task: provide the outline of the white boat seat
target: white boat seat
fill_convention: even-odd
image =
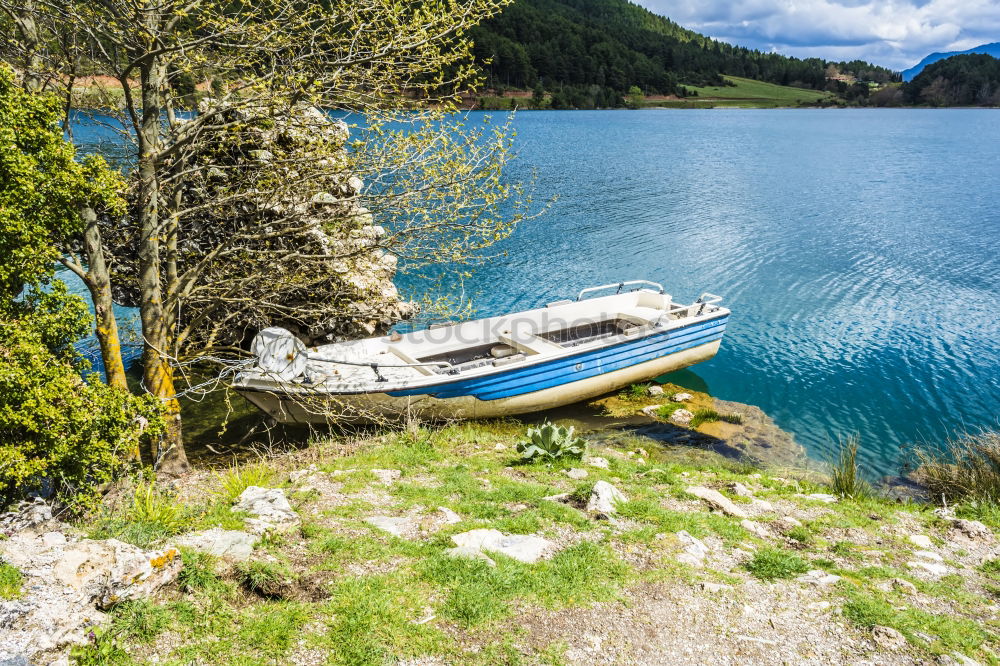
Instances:
[[[503,343],[515,348],[520,352],[527,354],[538,354],[563,352],[564,348],[558,345],[533,334],[527,333],[518,333],[516,338],[509,332],[505,332],[498,335],[498,340]]]

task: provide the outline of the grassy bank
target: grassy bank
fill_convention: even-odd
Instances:
[[[192,551],[183,551],[184,568],[177,584],[158,600],[119,604],[108,629],[75,655],[80,663],[297,663],[376,664],[652,663],[670,653],[677,663],[740,658],[741,663],[843,663],[875,659],[912,664],[954,653],[996,664],[998,561],[979,562],[980,546],[956,544],[951,525],[920,505],[902,505],[875,497],[829,501],[827,487],[783,472],[781,476],[690,446],[666,446],[624,432],[589,451],[586,459],[522,465],[515,448],[526,432],[517,422],[482,422],[313,442],[310,448],[220,472],[200,471],[176,486],[135,503],[125,489],[96,516],[78,526],[96,538],[112,536],[141,545],[170,542],[177,533],[214,526],[241,530],[245,516],[231,511],[232,501],[249,484],[283,488],[302,521],[293,531],[264,535],[248,562],[232,564]],[[494,553],[485,559],[448,557],[453,535],[481,528],[545,537],[556,547],[548,557],[531,565]],[[627,496],[611,521],[588,514],[582,507],[597,480],[610,482]],[[715,510],[688,491],[694,487],[717,489],[746,519]],[[918,565],[920,550],[938,552],[948,573],[933,577]],[[403,519],[398,537],[369,523],[373,516]],[[820,584],[799,579],[808,571],[831,578]],[[691,537],[706,548],[701,560],[692,555]],[[567,467],[585,470],[586,478],[569,478]],[[441,506],[457,514],[457,522],[445,521]]]

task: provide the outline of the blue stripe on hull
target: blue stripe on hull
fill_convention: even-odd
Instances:
[[[441,399],[470,396],[483,400],[492,400],[520,395],[575,382],[622,369],[721,339],[725,329],[728,316],[666,331],[636,340],[526,367],[513,367],[507,372],[414,389],[387,392],[392,397],[427,395]]]

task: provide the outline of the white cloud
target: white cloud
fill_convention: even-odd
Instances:
[[[801,57],[823,57],[829,59],[849,59],[860,58],[896,69],[908,68],[930,52],[962,50],[984,43],[1000,41],[1000,0],[749,0],[734,3],[721,0],[638,0],[642,5],[683,25],[718,39],[768,51],[775,51]]]

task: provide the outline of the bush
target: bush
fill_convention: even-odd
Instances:
[[[950,500],[975,500],[992,504],[1000,501],[1000,430],[983,430],[950,441],[942,448],[919,448],[914,451],[918,464],[916,475],[919,481],[925,485],[935,499],[944,498]]]
[[[758,551],[744,567],[754,576],[765,581],[773,581],[779,579],[790,578],[808,571],[807,563],[792,553],[778,548],[765,548]]]
[[[138,457],[140,440],[161,434],[164,428],[159,402],[151,396],[138,396],[106,386],[93,374],[86,382],[81,375],[83,367],[71,344],[89,327],[85,307],[79,298],[69,295],[60,282],[47,294],[29,294],[25,300],[0,308],[0,507],[31,491],[38,491],[78,510],[92,505],[103,485],[117,477]]]
[[[528,429],[528,441],[518,443],[516,449],[525,461],[546,460],[553,460],[565,457],[578,459],[582,457],[586,448],[586,441],[582,438],[574,436],[574,428],[559,426],[546,422],[541,427]]]
[[[832,489],[834,493],[843,497],[854,498],[863,498],[870,497],[874,492],[873,488],[862,476],[857,461],[857,454],[859,446],[859,438],[855,435],[848,438],[841,443],[837,460],[832,464]]]

